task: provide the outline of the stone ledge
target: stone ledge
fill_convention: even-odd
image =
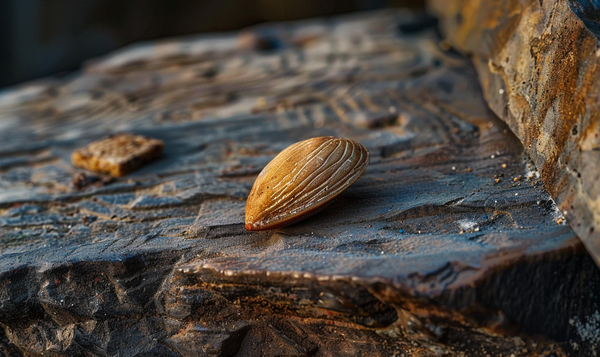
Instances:
[[[476,68],[486,100],[490,107],[517,135],[540,171],[544,185],[558,204],[560,211],[564,213],[568,223],[582,240],[595,261],[600,265],[600,172],[600,50],[598,40],[571,10],[568,2],[556,0],[546,1],[529,0],[523,1],[488,0],[429,0],[429,9],[441,18],[441,27],[445,36],[456,49],[470,55]]]

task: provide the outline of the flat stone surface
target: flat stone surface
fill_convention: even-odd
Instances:
[[[585,334],[599,300],[600,275],[544,188],[535,168],[508,127],[489,110],[481,94],[475,74],[466,58],[440,50],[430,18],[392,10],[255,28],[239,34],[212,35],[137,45],[88,64],[80,75],[25,84],[0,95],[0,321],[5,330],[0,336],[0,350],[7,354],[190,356],[308,356],[553,355],[569,351],[590,352],[595,342]],[[272,231],[249,232],[244,229],[245,200],[259,171],[281,150],[294,142],[326,134],[357,140],[369,149],[372,161],[359,180],[319,214],[297,224]],[[124,177],[77,186],[83,172],[70,164],[71,151],[114,132],[127,132],[161,139],[165,145],[163,157]]]
[[[494,112],[507,123],[519,138],[540,171],[544,185],[558,204],[560,211],[566,215],[567,220],[600,267],[600,186],[598,182],[600,171],[600,49],[598,40],[592,31],[598,33],[597,2],[582,0],[559,1],[447,0],[430,0],[429,8],[440,16],[443,32],[453,46],[463,52],[471,54],[487,101]],[[570,10],[575,10],[581,19]]]

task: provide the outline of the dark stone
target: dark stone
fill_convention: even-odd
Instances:
[[[422,32],[436,27],[438,23],[438,19],[436,17],[429,15],[425,13],[415,12],[410,19],[408,19],[405,21],[401,21],[398,25],[398,30],[400,34],[406,36],[406,35],[417,34]]]
[[[0,95],[0,126],[11,130],[0,130],[0,159],[16,159],[0,171],[0,351],[8,355],[253,356],[535,355],[567,352],[584,355],[595,349],[584,324],[594,320],[600,294],[595,293],[600,277],[547,192],[515,135],[488,109],[468,60],[440,49],[435,28],[405,36],[397,36],[398,24],[413,19],[409,12],[388,11],[275,26],[267,31],[287,45],[267,52],[240,47],[237,34],[138,45],[87,65],[81,74],[66,79],[29,83]],[[275,231],[249,232],[244,229],[245,200],[258,173],[277,153],[294,142],[326,134],[359,140],[371,152],[371,163],[361,178],[320,213],[304,221]],[[72,150],[114,132],[129,132],[162,140],[166,144],[163,157],[126,176],[104,184],[73,186],[73,175],[82,172],[68,163]],[[541,315],[560,323],[574,321],[569,327],[536,324]],[[215,76],[197,75],[216,66]]]
[[[580,19],[591,32],[595,35],[598,40],[600,40],[600,1],[596,0],[569,0],[569,5],[571,9]]]

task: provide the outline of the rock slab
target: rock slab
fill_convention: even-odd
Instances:
[[[505,121],[521,141],[540,171],[545,187],[556,200],[568,223],[582,240],[600,267],[600,186],[598,179],[600,175],[600,49],[598,40],[592,31],[597,31],[597,24],[593,9],[595,5],[588,1],[545,1],[529,0],[523,1],[487,0],[430,0],[429,7],[440,19],[444,34],[453,46],[472,57],[486,100],[494,112]],[[582,17],[583,21],[572,12],[572,8]]]
[[[428,17],[401,11],[387,11],[253,28],[242,33],[212,35],[137,45],[88,64],[82,72],[67,78],[45,80],[10,89],[0,97],[0,352],[12,356],[283,356],[429,356],[433,355],[508,356],[590,354],[598,344],[593,329],[600,300],[600,274],[547,192],[518,139],[488,108],[468,59],[438,47],[439,38]],[[306,138],[328,135],[356,139],[370,151],[372,161],[360,179],[319,214],[289,227],[262,232],[244,230],[244,202],[258,173],[281,149]],[[128,175],[108,180],[70,165],[72,151],[118,131],[160,139],[164,144],[163,157]]]

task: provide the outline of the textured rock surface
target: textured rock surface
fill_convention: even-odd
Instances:
[[[594,31],[592,5],[587,1],[546,1],[528,0],[524,1],[486,0],[431,0],[429,4],[431,9],[442,18],[442,28],[449,41],[460,50],[471,54],[487,101],[494,112],[506,121],[522,142],[540,171],[545,186],[566,216],[568,222],[600,266],[600,187],[598,179],[600,171],[600,50],[597,39],[571,10],[571,4]]]
[[[568,0],[571,9],[579,18],[588,29],[600,40],[600,2],[597,0]]]
[[[0,95],[0,310],[0,351],[7,355],[246,356],[359,356],[500,355],[589,354],[596,347],[592,328],[599,301],[600,274],[542,186],[519,141],[485,105],[474,72],[466,59],[440,50],[430,19],[394,11],[258,28],[241,35],[218,35],[134,46],[87,66],[84,72],[70,78],[31,83]],[[282,149],[298,140],[325,135],[348,137],[363,143],[371,152],[371,163],[361,178],[321,213],[297,224],[273,231],[249,232],[244,229],[245,199],[258,172]],[[82,173],[68,162],[73,150],[119,130],[157,138],[165,142],[164,156],[130,175],[113,180]]]

